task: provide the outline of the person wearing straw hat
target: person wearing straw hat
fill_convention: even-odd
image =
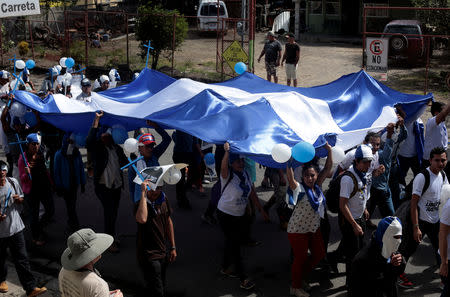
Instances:
[[[0,293],[6,293],[9,289],[6,281],[7,273],[6,256],[7,248],[9,248],[13,262],[21,284],[28,296],[37,296],[47,291],[45,287],[40,288],[36,286],[36,280],[31,272],[25,244],[24,233],[25,227],[20,215],[20,211],[22,210],[23,194],[21,187],[16,179],[7,177],[8,167],[5,161],[0,160],[0,249]]]
[[[94,266],[100,259],[103,252],[110,247],[114,240],[111,235],[100,233],[95,233],[92,229],[86,228],[77,231],[68,237],[67,242],[67,247],[61,256],[61,260],[62,268],[58,276],[59,287],[62,297],[88,297],[92,296],[101,297],[123,297],[121,290],[110,291],[107,282],[102,279],[99,273]]]

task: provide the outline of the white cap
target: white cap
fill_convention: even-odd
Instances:
[[[110,82],[108,81],[110,81],[108,76],[106,75],[101,75],[99,79],[100,83],[102,84],[106,81]]]
[[[4,79],[8,79],[10,76],[9,72],[8,72],[4,70],[3,70],[1,71],[0,72],[0,78]]]
[[[358,159],[373,160],[373,154],[372,150],[368,145],[362,144],[356,149],[355,154],[355,159]]]

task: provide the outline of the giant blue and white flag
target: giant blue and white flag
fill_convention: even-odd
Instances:
[[[105,114],[101,121],[102,125],[110,126],[120,124],[129,130],[145,126],[145,120],[152,120],[166,127],[182,130],[207,142],[218,143],[230,142],[232,151],[244,154],[265,165],[276,167],[281,165],[274,162],[270,156],[271,150],[276,143],[283,143],[292,146],[303,140],[314,144],[319,148],[328,140],[332,145],[337,144],[345,150],[360,143],[368,130],[382,130],[388,123],[397,121],[394,105],[401,104],[407,115],[407,120],[414,120],[418,118],[432,98],[432,94],[422,96],[401,93],[391,89],[378,82],[363,71],[347,75],[326,85],[310,88],[295,88],[271,83],[252,74],[248,73],[222,83],[208,84],[186,79],[175,80],[154,70],[144,69],[136,80],[130,84],[92,95],[92,103],[79,102],[61,95],[50,95],[44,101],[29,93],[17,91],[16,99],[28,106],[39,111],[42,118],[59,128],[68,131],[87,133],[97,110],[103,110]],[[324,155],[318,148],[317,155]]]

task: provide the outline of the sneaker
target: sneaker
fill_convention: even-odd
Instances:
[[[7,281],[4,281],[0,283],[0,293],[4,293],[8,292],[8,286],[6,282]]]
[[[214,225],[218,223],[217,222],[216,219],[212,216],[204,214],[201,217],[202,221],[210,225]]]
[[[309,292],[310,292],[312,288],[311,287],[305,280],[302,280],[301,284],[304,291]]]
[[[262,243],[263,242],[259,241],[253,239],[249,239],[248,241],[243,244],[246,245],[248,247],[255,247],[261,245]]]
[[[403,288],[408,289],[414,287],[414,285],[407,277],[405,273],[403,273],[399,275],[398,283],[398,287],[399,286]]]
[[[32,297],[40,295],[46,292],[48,290],[44,287],[40,287],[42,288],[35,287],[37,288],[34,288],[31,292],[27,294],[28,297]]]
[[[231,278],[237,278],[238,276],[234,274],[234,271],[233,270],[229,268],[225,269],[222,268],[220,271],[221,274],[227,276]]]
[[[290,291],[290,295],[292,295],[298,297],[308,297],[310,296],[306,291],[301,288],[292,288],[291,286]]]
[[[240,283],[240,288],[247,290],[249,290],[255,287],[255,283],[252,282],[248,279],[246,279]]]

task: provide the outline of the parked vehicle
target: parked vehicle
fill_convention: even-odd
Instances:
[[[222,1],[217,2],[216,0],[205,0],[200,3],[197,14],[198,22],[198,30],[203,31],[227,31],[227,26],[226,21],[222,20],[228,18],[228,12],[225,3]]]
[[[389,52],[388,54],[389,58],[398,61],[405,61],[409,64],[413,64],[426,61],[427,57],[427,47],[426,40],[422,35],[422,30],[420,22],[416,20],[395,20],[388,23],[385,27],[383,33],[391,33],[382,36],[389,39]],[[430,40],[430,53],[432,53],[432,40]]]

